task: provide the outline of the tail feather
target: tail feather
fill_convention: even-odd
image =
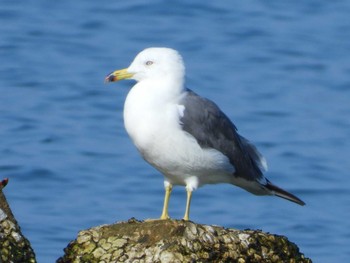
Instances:
[[[267,179],[267,183],[268,184],[264,185],[267,189],[271,191],[272,193],[273,194],[277,196],[285,199],[296,203],[303,206],[305,205],[305,202],[304,202],[300,199],[294,195],[280,188],[273,184],[269,181]]]

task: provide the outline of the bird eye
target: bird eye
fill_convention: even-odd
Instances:
[[[148,66],[152,65],[153,63],[153,61],[147,61],[146,64]]]

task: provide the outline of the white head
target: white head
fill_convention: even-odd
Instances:
[[[148,48],[139,53],[131,64],[127,70],[129,73],[134,74],[132,78],[138,81],[148,78],[162,78],[166,77],[177,78],[183,78],[185,73],[185,69],[182,57],[177,51],[169,48]]]
[[[145,79],[158,78],[162,78],[183,79],[185,75],[185,68],[182,57],[176,50],[169,48],[158,48],[154,47],[152,48],[148,48],[139,53],[135,58],[131,64],[127,69],[119,70],[113,72],[106,77],[106,81],[117,81],[123,79],[134,79],[137,81],[141,81]]]

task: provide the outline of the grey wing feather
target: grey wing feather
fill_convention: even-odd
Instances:
[[[242,136],[240,136],[241,141],[245,148],[249,153],[250,156],[256,164],[260,169],[261,171],[266,172],[268,169],[267,163],[265,158],[264,157],[251,142]]]
[[[258,180],[263,177],[262,172],[266,167],[266,163],[263,157],[257,150],[255,146],[251,144],[248,140],[238,134],[235,126],[230,120],[219,108],[214,102],[199,96],[191,90],[187,90],[185,95],[180,102],[185,108],[181,119],[182,129],[192,135],[197,141],[202,148],[213,148],[221,152],[229,158],[231,164],[235,167],[235,176],[241,176],[248,180]]]

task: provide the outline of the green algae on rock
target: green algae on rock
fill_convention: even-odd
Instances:
[[[254,230],[244,230],[226,229],[222,227],[196,224],[190,221],[176,220],[157,220],[141,222],[131,218],[129,221],[117,223],[110,225],[103,225],[79,232],[77,239],[71,242],[65,249],[65,255],[57,260],[57,263],[101,262],[107,263],[112,262],[243,262],[313,262],[301,253],[296,245],[283,236],[274,235]]]

